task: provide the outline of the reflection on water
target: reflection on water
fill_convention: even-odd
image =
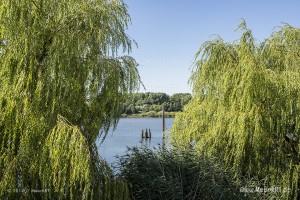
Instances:
[[[163,136],[162,131],[162,118],[121,118],[115,130],[110,132],[106,137],[105,141],[101,144],[99,139],[97,144],[99,152],[102,158],[104,158],[107,162],[111,164],[116,160],[116,156],[123,155],[126,151],[128,147],[135,147],[133,146],[139,147],[143,145],[153,148],[154,147],[159,147],[159,145],[162,145],[162,140]],[[143,129],[151,129],[151,138],[144,138],[143,140],[141,134]],[[171,128],[173,122],[173,118],[166,118],[166,128],[169,129]]]

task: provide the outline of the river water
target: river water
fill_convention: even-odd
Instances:
[[[121,118],[115,130],[111,130],[106,137],[102,144],[100,138],[97,143],[99,153],[103,159],[104,158],[109,164],[113,164],[116,160],[116,156],[121,156],[126,152],[128,147],[140,147],[144,145],[153,148],[158,148],[162,143],[162,118]],[[142,129],[150,129],[152,135],[151,139],[141,139],[141,133]],[[167,130],[171,128],[173,122],[173,118],[166,118],[165,123],[166,121],[166,126]]]

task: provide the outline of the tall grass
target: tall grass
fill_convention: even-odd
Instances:
[[[218,166],[213,160],[209,160],[196,154],[192,151],[181,151],[161,149],[155,151],[145,148],[131,148],[127,153],[119,159],[118,172],[119,170],[119,176],[127,181],[129,185],[129,189],[133,200],[186,200],[209,199],[248,199],[243,193],[240,193],[238,184],[232,180],[230,173]]]

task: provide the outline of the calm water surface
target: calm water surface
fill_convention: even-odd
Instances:
[[[162,143],[162,118],[121,118],[115,130],[114,131],[110,131],[103,143],[99,140],[97,144],[99,152],[102,158],[104,158],[108,163],[112,164],[116,160],[116,156],[123,155],[126,151],[128,147],[140,147],[143,145],[150,147],[159,147]],[[141,139],[141,133],[142,129],[147,129],[151,128],[152,138],[150,139]],[[166,128],[169,129],[171,128],[173,122],[173,118],[166,118]]]

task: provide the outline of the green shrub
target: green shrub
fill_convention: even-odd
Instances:
[[[127,154],[119,159],[119,176],[126,180],[129,184],[132,197],[135,200],[173,200],[220,199],[244,199],[245,197],[239,191],[238,185],[233,182],[230,177],[230,173],[223,170],[213,162],[202,157],[197,156],[192,152],[179,152],[172,150],[161,149],[159,150],[152,150],[144,148],[140,149],[134,148],[129,150]]]

